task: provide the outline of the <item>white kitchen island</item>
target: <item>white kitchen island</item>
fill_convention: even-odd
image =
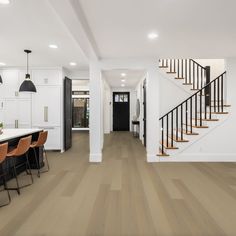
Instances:
[[[3,132],[0,136],[0,144],[5,143],[7,142],[9,147],[16,147],[20,139],[27,136],[32,135],[32,141],[37,141],[39,134],[42,130],[43,129],[3,129],[2,132]],[[37,156],[38,157],[35,159],[34,153],[32,149],[29,149],[29,153],[28,151],[30,165],[32,169],[37,168],[36,161],[38,162],[40,167],[44,167],[43,156],[43,152],[42,148],[35,148]],[[6,160],[3,164],[3,169],[7,174],[7,179],[9,179],[13,177],[12,170],[13,165],[13,161],[12,158],[6,158]],[[25,155],[18,157],[14,160],[16,160],[16,165],[20,165],[20,164],[25,162]],[[23,166],[16,171],[20,172],[23,172],[26,168],[23,164]],[[0,181],[0,185],[2,184]]]
[[[41,129],[3,129],[2,132],[4,133],[0,134],[0,143],[6,142],[10,140],[22,137],[29,135],[36,134],[34,133],[38,133],[43,130]]]

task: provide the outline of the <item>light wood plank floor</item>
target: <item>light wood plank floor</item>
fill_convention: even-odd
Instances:
[[[0,236],[90,236],[94,235],[121,236],[135,235],[146,236],[152,235],[165,236],[236,236],[236,165],[232,163],[166,163],[146,164],[145,159],[145,150],[139,141],[133,138],[130,133],[122,132],[107,135],[105,139],[104,160],[102,164],[92,164],[88,163],[89,150],[88,145],[88,133],[74,134],[73,148],[67,152],[63,154],[53,152],[48,154],[51,167],[51,171],[42,175],[41,179],[35,178],[35,183],[31,186],[22,190],[22,194],[18,196],[13,192],[11,205],[0,210]],[[2,202],[4,193],[0,192]]]

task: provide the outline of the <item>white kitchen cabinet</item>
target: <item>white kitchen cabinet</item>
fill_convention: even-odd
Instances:
[[[4,70],[2,73],[3,84],[0,87],[0,94],[1,92],[0,98],[21,98],[26,99],[24,98],[30,99],[31,95],[30,93],[24,92],[19,92],[20,85],[21,85],[25,78],[26,71],[22,70]]]
[[[18,80],[18,70],[4,70],[2,73],[3,84],[1,85],[1,89],[3,93],[2,93],[4,98],[14,98],[18,97],[19,93]]]
[[[47,70],[33,70],[32,75],[32,79],[36,86],[39,85],[39,86],[42,85],[62,85],[62,75],[60,71],[59,70],[55,70],[49,69]]]
[[[32,97],[32,122],[34,126],[60,126],[61,116],[61,88],[57,86],[49,86],[51,87],[43,86],[38,86],[37,89],[37,93],[33,94]]]
[[[45,149],[48,150],[60,150],[61,148],[61,129],[60,127],[44,126],[33,126],[33,128],[37,128],[42,129],[46,131],[48,131],[48,135],[47,142],[45,144]]]
[[[31,128],[31,101],[26,99],[6,99],[3,104],[4,117],[3,118],[4,127],[7,128]]]

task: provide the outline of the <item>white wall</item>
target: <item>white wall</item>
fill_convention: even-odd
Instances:
[[[223,59],[193,59],[201,65],[205,67],[208,66],[212,67],[211,68],[211,78],[212,80],[216,78],[225,71],[225,60]]]
[[[103,101],[104,107],[103,105],[104,119],[104,134],[109,134],[111,130],[111,120],[110,122],[111,116],[111,101],[112,103],[111,94],[111,89],[109,85],[108,84],[105,79],[103,79],[104,93]]]
[[[144,102],[143,93],[143,86],[144,80],[145,80],[147,76],[145,75],[140,81],[136,87],[137,100],[138,98],[140,102],[140,115],[138,119],[140,123],[139,137],[143,144],[144,144],[144,136],[143,138],[144,130],[144,125],[143,123],[144,113],[143,100]],[[136,101],[135,103],[135,112],[136,110]]]

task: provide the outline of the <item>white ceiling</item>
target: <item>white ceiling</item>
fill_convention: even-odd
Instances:
[[[125,84],[125,88],[135,88],[140,80],[145,76],[145,71],[141,70],[111,70],[107,71],[103,71],[103,76],[109,85],[113,88],[120,88],[122,83]],[[122,78],[121,73],[125,73],[126,75],[124,78],[123,76]],[[120,81],[125,78],[125,82]]]
[[[219,58],[232,57],[236,57],[236,49],[235,45],[236,39],[236,26],[235,28],[236,16],[235,12],[236,6],[236,0],[150,0],[101,0],[97,1],[91,0],[75,0],[79,1],[87,20],[89,26],[94,38],[101,58],[167,57]],[[147,34],[154,30],[159,34],[159,38],[151,43],[147,38]]]
[[[88,63],[80,48],[67,29],[55,13],[51,7],[47,0],[14,0],[10,6],[4,7],[0,7],[0,62],[5,62],[9,66],[25,66],[26,62],[26,57],[23,51],[25,49],[32,49],[33,53],[30,57],[30,66],[62,66],[70,70],[77,70],[81,68],[88,68]],[[49,43],[58,45],[58,49],[55,50],[48,48]],[[77,62],[77,66],[72,67],[68,64],[73,61],[73,62]]]

